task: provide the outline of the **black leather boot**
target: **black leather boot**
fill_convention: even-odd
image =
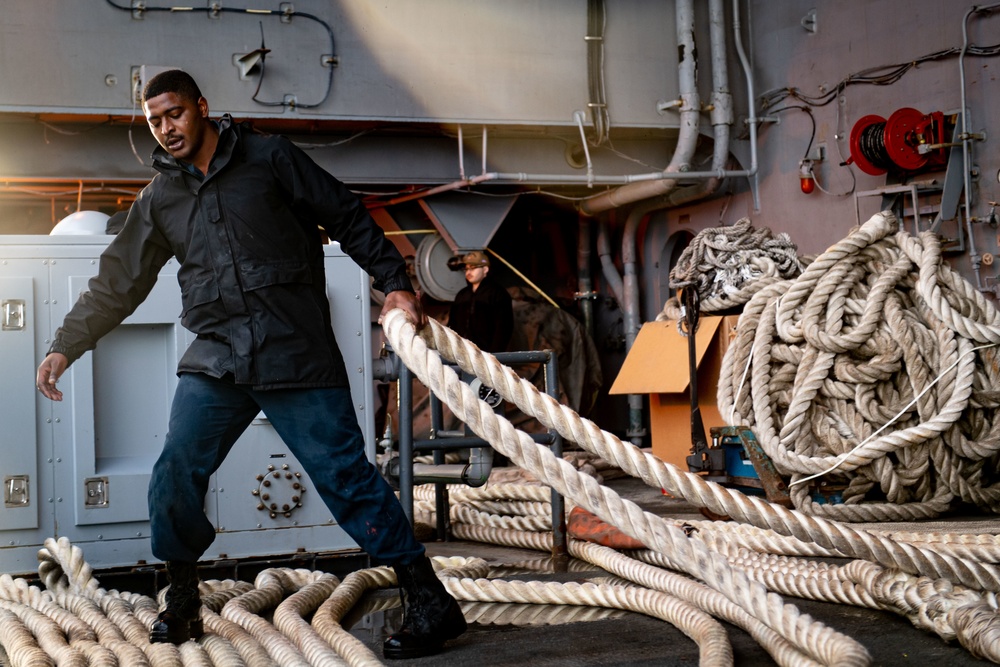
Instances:
[[[203,624],[200,617],[201,603],[198,587],[197,563],[178,561],[168,561],[165,566],[170,585],[166,593],[166,608],[158,614],[157,619],[151,627],[150,643],[164,643],[181,644],[191,639],[196,639],[203,635]]]
[[[412,564],[393,566],[398,578],[404,614],[403,624],[398,631],[385,640],[382,653],[386,659],[409,659],[431,655],[440,651],[445,641],[458,637],[466,630],[467,624],[458,603],[447,591],[434,572],[430,560],[424,555]]]

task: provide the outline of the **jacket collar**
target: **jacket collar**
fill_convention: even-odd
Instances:
[[[237,125],[230,114],[224,114],[219,121],[211,121],[219,130],[219,140],[211,163],[217,167],[214,171],[218,171],[229,162],[238,141]],[[151,155],[153,167],[162,173],[166,174],[188,171],[179,161],[171,156],[167,151],[157,144]],[[206,178],[210,177],[210,173]]]

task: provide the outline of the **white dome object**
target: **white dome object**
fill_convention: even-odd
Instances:
[[[105,235],[109,215],[96,211],[87,210],[73,213],[60,220],[51,231],[49,235]]]

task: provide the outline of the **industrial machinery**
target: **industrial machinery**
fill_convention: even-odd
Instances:
[[[957,144],[947,143],[946,137],[954,130],[956,115],[947,116],[940,111],[924,114],[914,108],[904,107],[893,112],[888,119],[875,114],[865,115],[856,122],[851,130],[849,143],[850,153],[847,164],[856,164],[863,172],[877,177],[890,171],[910,173],[925,170],[942,168],[947,160],[947,148]]]
[[[764,451],[751,429],[745,426],[711,427],[711,445],[695,450],[687,457],[689,468],[692,472],[706,472],[705,479],[739,490],[750,495],[763,495],[770,502],[792,508],[786,483]]]

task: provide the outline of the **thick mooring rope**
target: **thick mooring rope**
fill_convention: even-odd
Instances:
[[[927,231],[916,237],[901,231],[890,212],[878,214],[815,259],[797,279],[772,282],[754,295],[741,314],[736,336],[725,356],[719,387],[719,410],[730,423],[749,425],[781,473],[791,476],[794,506],[808,514],[849,521],[888,521],[930,518],[963,503],[994,514],[1000,507],[1000,412],[1000,311],[942,261],[939,237]],[[841,490],[842,503],[819,502],[815,491]]]
[[[777,594],[891,610],[947,640],[956,639],[974,654],[1000,663],[1000,630],[996,594],[1000,589],[996,537],[915,533],[893,526],[877,532],[770,505],[666,464],[579,417],[435,321],[420,335],[398,309],[385,316],[385,334],[408,367],[470,427],[539,480],[651,548],[629,555],[571,539],[570,553],[609,572],[618,579],[577,583],[505,581],[479,559],[433,559],[450,593],[478,608],[484,600],[523,604],[573,604],[632,610],[672,622],[698,644],[702,665],[732,665],[732,649],[716,618],[746,629],[780,665],[868,665],[865,647],[802,614]],[[380,567],[353,573],[341,581],[329,574],[287,569],[266,570],[253,582],[202,582],[206,636],[181,646],[148,644],[148,629],[160,605],[146,596],[102,589],[79,550],[65,540],[48,540],[39,555],[44,590],[0,574],[0,640],[14,667],[41,665],[260,666],[381,664],[375,655],[341,626],[341,621],[367,591],[396,585],[393,570]],[[645,512],[518,431],[489,407],[442,360],[442,356],[480,379],[528,414],[612,465],[693,504],[748,524],[671,521]],[[548,512],[549,488],[499,483],[483,489],[452,488],[452,516],[456,537],[547,551],[552,549],[551,524],[539,518]],[[926,310],[952,330],[988,340],[994,325],[974,294],[965,294],[953,274],[921,265],[913,280],[928,297]],[[815,328],[796,319],[824,289],[816,288],[791,312],[772,307],[774,324],[806,340],[827,339],[843,346],[851,331]],[[934,256],[925,243],[916,245],[897,240],[910,256]],[[843,566],[816,562],[802,556],[854,558]],[[849,300],[843,309],[863,320],[866,308]],[[957,343],[937,357],[952,358],[970,346]],[[735,405],[756,407],[756,402],[734,390]],[[953,396],[961,370],[942,383]],[[757,298],[780,285],[777,279],[759,291]],[[870,291],[879,295],[885,286],[876,280]]]
[[[699,293],[702,312],[721,312],[747,303],[754,294],[770,284],[798,276],[802,269],[795,246],[787,234],[781,233],[774,237],[768,228],[754,228],[747,217],[730,226],[706,229],[696,235],[684,250],[670,274],[670,287],[674,289],[693,288]],[[684,316],[678,297],[670,297],[656,320],[679,320]]]
[[[701,540],[681,539],[684,530],[649,515],[573,470],[572,466],[501,423],[486,403],[479,405],[469,386],[448,381],[455,372],[430,351],[433,347],[463,371],[474,374],[523,411],[595,455],[618,465],[621,469],[694,504],[804,542],[814,543],[848,557],[864,559],[883,571],[971,591],[979,601],[971,605],[978,608],[995,600],[1000,571],[991,563],[939,553],[923,542],[910,543],[896,540],[890,536],[785,509],[708,482],[640,451],[565,408],[467,341],[433,321],[420,338],[399,310],[386,317],[386,333],[408,367],[450,406],[453,412],[493,447],[572,500],[670,559],[672,567],[691,573],[757,617],[800,650],[827,663],[831,655],[818,656],[812,647],[804,647],[806,634],[797,637],[770,614],[771,608],[754,597],[758,589],[743,580],[744,572],[720,577],[724,567],[707,546],[693,546]],[[978,655],[1000,659],[1000,650],[974,637],[959,634],[960,642]],[[863,594],[834,593],[831,599],[868,600]],[[1000,617],[978,616],[977,621],[990,623],[990,632],[1000,625]],[[695,553],[700,568],[693,573],[687,560]],[[800,619],[797,612],[785,607],[790,619]],[[725,591],[721,579],[736,587]]]

